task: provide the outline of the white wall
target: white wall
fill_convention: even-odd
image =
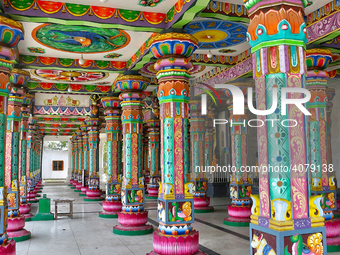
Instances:
[[[44,149],[44,151],[42,163],[42,178],[45,179],[67,179],[69,159],[68,152],[69,151],[60,151],[50,150]],[[62,171],[52,171],[52,161],[54,161],[55,160],[63,160],[64,162],[64,170]]]

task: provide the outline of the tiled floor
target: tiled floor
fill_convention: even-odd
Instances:
[[[122,236],[113,234],[112,227],[118,224],[118,219],[104,219],[98,217],[98,212],[102,211],[102,207],[101,202],[84,202],[82,198],[68,186],[60,184],[58,185],[45,185],[43,191],[50,198],[74,198],[74,217],[72,220],[66,217],[53,221],[46,221],[26,222],[26,229],[32,232],[32,238],[26,241],[17,243],[17,255],[47,255],[51,254],[58,255],[100,255],[104,254],[123,255],[144,255],[152,250],[152,234],[141,236]],[[199,230],[201,250],[210,255],[215,255],[219,254],[224,255],[249,255],[249,241],[244,239],[249,236],[249,227],[230,227],[223,224],[223,218],[227,216],[227,205],[231,200],[224,198],[212,198],[211,203],[215,208],[215,212],[204,214],[196,214],[194,217],[200,221],[193,224],[194,229]],[[151,200],[147,200],[147,207],[149,210],[149,217],[153,222],[157,222],[156,201]],[[37,204],[32,204],[34,214],[37,209]],[[52,203],[50,211],[54,211],[54,206]],[[234,232],[241,234],[237,236],[233,234]],[[332,253],[332,255],[340,255],[340,253]],[[229,230],[227,232],[220,229],[221,228]],[[64,210],[68,210],[66,204]],[[220,227],[219,229],[213,225]]]

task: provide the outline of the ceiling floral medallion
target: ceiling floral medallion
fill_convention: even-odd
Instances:
[[[42,24],[34,29],[32,32],[32,36],[36,41],[45,46],[57,50],[75,53],[95,53],[106,52],[121,49],[128,45],[130,41],[130,37],[129,34],[122,30],[116,29],[108,29],[91,27],[81,26],[73,26],[54,24]]]
[[[186,26],[184,30],[188,33],[194,36],[199,42],[199,49],[216,49],[230,47],[246,42],[247,26],[241,23],[234,22],[230,21],[226,21],[212,20],[208,20],[194,21],[190,23]]]
[[[228,49],[222,49],[218,51],[221,53],[228,54],[238,52],[236,50]]]
[[[116,53],[111,53],[104,56],[104,58],[107,58],[114,59],[118,58],[122,56],[122,54]]]
[[[142,6],[145,6],[154,7],[163,1],[161,0],[140,0],[139,4]]]
[[[61,81],[66,82],[81,82],[98,81],[108,77],[109,75],[108,73],[100,72],[88,72],[70,71],[58,70],[38,69],[31,69],[31,74],[35,75],[44,79],[61,82]]]
[[[32,53],[43,54],[45,53],[45,50],[39,47],[30,47],[26,48]]]

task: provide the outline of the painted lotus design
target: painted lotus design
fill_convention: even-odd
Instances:
[[[32,69],[34,70],[31,70],[32,74],[40,77],[46,79],[55,81],[72,82],[80,82],[97,81],[105,78],[108,77],[108,74],[103,72],[78,72],[74,71],[52,70],[44,70],[40,69],[36,70]]]

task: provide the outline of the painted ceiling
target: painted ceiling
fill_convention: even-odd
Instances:
[[[67,70],[43,69],[23,69],[30,72],[31,76],[31,80],[40,82],[61,83],[65,83],[70,84],[72,83],[81,84],[108,85],[112,85],[119,74],[118,73],[96,72],[71,71]]]
[[[105,3],[100,2],[102,1],[96,0],[98,1],[90,0],[82,0],[81,3],[83,5],[94,5],[102,7],[115,8],[120,9],[140,11],[149,11],[162,13],[166,13],[175,5],[178,0],[126,0],[120,1],[114,0],[116,1],[109,0]],[[58,0],[58,2],[74,4],[80,4],[80,0]]]
[[[99,0],[66,0],[52,1],[30,0],[2,0],[4,12],[23,24],[25,32],[25,39],[19,43],[18,49],[20,56],[17,61],[22,68],[30,72],[31,80],[28,85],[29,89],[45,99],[36,103],[34,114],[39,118],[38,122],[47,134],[69,134],[81,124],[88,115],[90,111],[86,100],[78,105],[79,97],[88,98],[93,93],[105,95],[111,90],[116,78],[125,71],[133,70],[138,71],[143,75],[151,78],[151,85],[144,91],[148,95],[153,95],[157,86],[153,65],[156,60],[148,50],[148,41],[164,29],[173,28],[182,29],[199,39],[199,46],[190,59],[194,63],[190,81],[193,86],[197,86],[219,76],[236,78],[243,75],[251,76],[251,61],[250,46],[246,40],[246,35],[249,19],[242,0],[109,0],[104,3]],[[307,26],[314,33],[310,33],[310,43],[332,49],[334,61],[328,69],[336,77],[340,76],[340,34],[337,27],[330,31],[319,22],[323,21],[331,22],[330,15],[340,15],[340,0],[314,0],[312,5],[305,9]],[[207,58],[209,53],[213,54],[211,58]]]
[[[24,26],[26,36],[24,40],[19,43],[19,51],[21,55],[47,56],[55,58],[78,59],[84,54],[84,59],[89,60],[100,60],[105,61],[109,60],[122,61],[128,61],[138,50],[152,34],[148,32],[138,32],[116,29],[97,28],[86,26],[76,26],[44,23],[22,22]]]

